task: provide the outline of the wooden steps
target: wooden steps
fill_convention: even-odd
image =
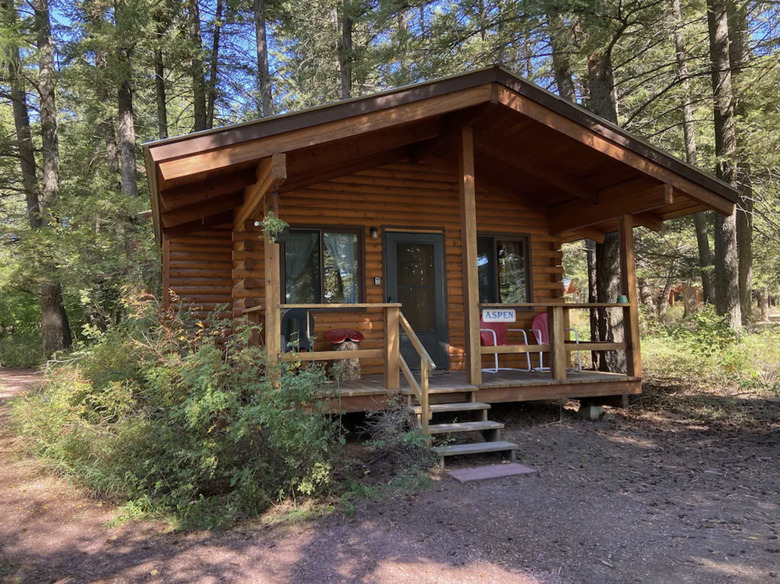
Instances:
[[[474,422],[468,422],[433,424],[429,426],[429,432],[431,435],[438,434],[465,432],[484,431],[497,431],[503,429],[504,425],[498,422],[492,421],[478,421]]]
[[[476,411],[487,410],[491,408],[489,404],[478,402],[457,402],[453,403],[449,403],[433,404],[429,407],[432,413],[455,413],[465,411]],[[421,413],[421,407],[417,405],[410,408],[412,412],[418,415]]]
[[[508,453],[510,460],[514,463],[516,452],[519,448],[517,444],[511,442],[501,441],[494,442],[472,443],[462,444],[434,447],[434,451],[442,460],[447,457],[465,455],[469,455],[498,452],[504,452]]]
[[[506,453],[511,461],[515,461],[518,445],[501,440],[501,430],[505,427],[502,423],[488,420],[488,411],[492,406],[475,400],[475,395],[478,389],[472,386],[468,387],[459,386],[451,388],[444,387],[428,392],[438,394],[441,401],[430,405],[431,420],[427,427],[427,432],[434,440],[438,437],[458,433],[481,433],[483,441],[452,445],[434,446],[433,451],[439,456],[441,466],[444,467],[445,458],[453,456],[472,455],[488,453]],[[409,406],[409,412],[414,415],[420,425],[422,410],[420,404]],[[451,401],[446,401],[449,393]],[[461,421],[461,414],[466,420]],[[442,416],[444,420],[438,421]]]

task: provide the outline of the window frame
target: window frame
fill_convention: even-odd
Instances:
[[[316,231],[319,235],[320,302],[312,303],[324,306],[330,306],[343,303],[331,303],[323,302],[325,295],[325,287],[324,232],[342,234],[353,234],[357,236],[357,276],[359,285],[357,302],[344,304],[357,304],[365,302],[365,290],[366,286],[365,279],[364,248],[364,228],[359,226],[290,225],[290,231]],[[281,279],[281,292],[282,304],[288,303],[286,295],[287,282],[286,271],[286,244],[282,242],[280,251]],[[290,302],[294,304],[298,302]]]
[[[530,234],[525,234],[498,232],[477,232],[477,240],[488,238],[492,239],[493,259],[495,266],[492,285],[496,296],[486,304],[504,304],[500,297],[500,271],[498,268],[498,249],[497,244],[498,240],[516,241],[521,243],[525,252],[523,255],[526,286],[526,298],[525,303],[534,303],[534,289],[532,277],[532,261],[531,238]],[[532,311],[533,307],[519,307],[518,310],[525,310]]]

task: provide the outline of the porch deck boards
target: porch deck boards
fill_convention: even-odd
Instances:
[[[483,373],[483,382],[479,387],[466,383],[466,373],[461,371],[436,373],[429,378],[429,394],[452,393],[481,390],[524,387],[531,386],[545,386],[640,381],[640,378],[614,373],[587,371],[568,371],[566,380],[562,382],[551,379],[549,372],[541,372],[501,371],[497,373]],[[337,384],[330,384],[322,390],[342,397],[357,397],[385,395],[391,392],[384,386],[382,375],[367,375],[356,381],[343,381]],[[400,393],[409,393],[411,389],[402,375]]]

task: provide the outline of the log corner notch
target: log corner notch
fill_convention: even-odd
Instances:
[[[275,153],[271,156],[263,159],[258,164],[255,175],[257,180],[254,184],[246,188],[243,195],[243,202],[240,207],[236,208],[234,215],[234,229],[241,231],[246,221],[256,216],[257,212],[263,208],[263,203],[267,194],[282,185],[287,178],[286,157],[285,153]]]

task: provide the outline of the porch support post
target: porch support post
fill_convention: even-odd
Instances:
[[[271,241],[267,232],[264,236],[264,254],[265,288],[264,292],[265,300],[265,343],[267,364],[271,367],[276,366],[281,350],[281,314],[280,310],[281,290],[280,255],[279,244]],[[278,217],[278,202],[276,196],[272,195],[264,197],[264,216],[272,211]]]
[[[473,130],[469,125],[461,128],[461,136],[459,152],[459,197],[461,220],[461,241],[463,249],[463,288],[466,322],[465,338],[467,355],[466,366],[467,383],[479,386],[482,380],[479,323],[479,293],[477,259],[477,232],[475,178],[473,142]]]
[[[564,381],[566,378],[566,368],[569,357],[565,349],[564,313],[564,309],[563,305],[551,305],[547,307],[548,319],[548,334],[549,340],[551,361],[550,366],[550,371],[552,379],[556,381]]]
[[[400,309],[397,307],[385,307],[384,313],[384,387],[389,390],[398,390],[400,387],[400,339],[399,335],[400,317]]]
[[[637,285],[635,267],[634,236],[633,232],[634,220],[631,215],[623,215],[619,217],[618,226],[621,284],[622,293],[628,297],[628,303],[623,309],[623,316],[624,338],[626,346],[626,357],[627,375],[637,377],[642,377],[642,365],[640,348]]]

